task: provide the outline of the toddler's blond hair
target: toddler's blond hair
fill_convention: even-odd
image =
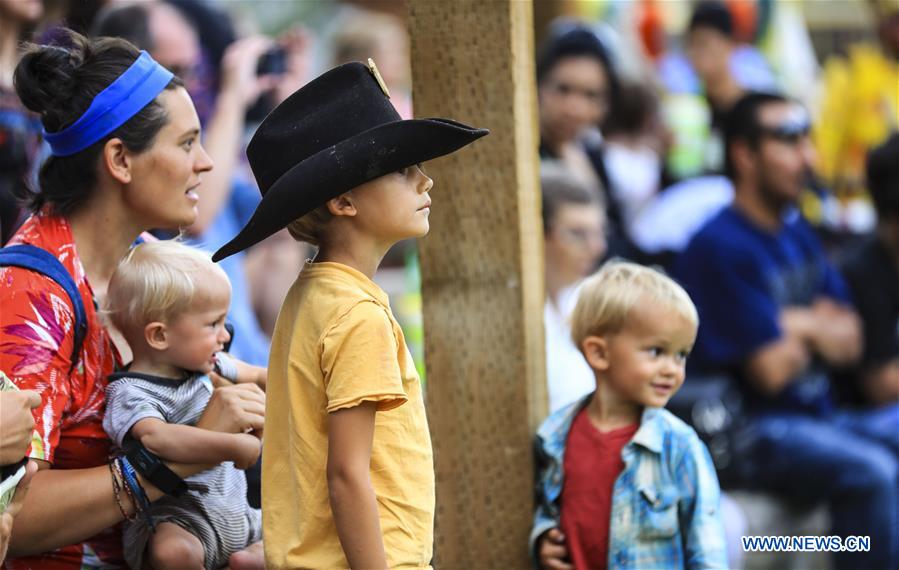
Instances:
[[[132,249],[117,267],[110,281],[105,306],[105,312],[114,325],[123,333],[140,330],[152,321],[169,322],[187,310],[197,295],[211,279],[222,279],[228,283],[227,276],[219,266],[212,262],[209,255],[175,240],[142,243]]]
[[[624,328],[628,314],[639,303],[654,303],[673,310],[691,323],[694,327],[698,326],[698,312],[686,291],[678,284],[659,270],[620,260],[611,260],[603,265],[595,274],[587,278],[582,285],[578,300],[572,315],[572,339],[579,349],[587,336],[617,333]]]

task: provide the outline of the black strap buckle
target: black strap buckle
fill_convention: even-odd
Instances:
[[[135,469],[139,473],[160,490],[169,495],[180,496],[188,490],[186,482],[164,464],[160,458],[148,450],[138,441],[132,438],[128,438],[123,445],[126,457]]]

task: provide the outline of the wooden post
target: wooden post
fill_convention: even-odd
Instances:
[[[546,412],[545,364],[543,336],[543,248],[538,169],[532,2],[520,0],[456,1],[408,0],[415,116],[445,116],[492,130],[490,135],[460,152],[427,164],[428,173],[435,179],[430,235],[420,242],[427,378],[426,399],[434,444],[437,479],[436,567],[451,569],[528,568],[527,538],[532,520],[533,476],[532,433]]]

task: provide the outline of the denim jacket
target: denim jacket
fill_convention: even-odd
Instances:
[[[724,532],[719,506],[720,494],[718,481],[708,451],[691,427],[664,409],[647,407],[643,411],[638,431],[622,450],[624,469],[615,481],[613,490],[608,557],[608,569],[629,568],[643,570],[687,568],[727,568]],[[529,541],[532,554],[536,555],[536,543],[541,534],[560,524],[560,516],[564,453],[569,431],[575,415],[590,402],[592,395],[557,411],[544,421],[537,433],[537,490],[535,519]]]

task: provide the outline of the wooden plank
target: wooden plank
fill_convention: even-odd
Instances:
[[[435,180],[430,235],[420,242],[427,379],[426,399],[434,444],[437,479],[437,529],[434,564],[440,568],[526,568],[529,564],[526,543],[532,519],[533,476],[532,433],[546,412],[545,363],[543,337],[543,249],[538,176],[538,137],[533,53],[533,9],[531,1],[509,0],[436,2],[432,0],[408,0],[414,106],[417,117],[445,116],[492,130],[490,135],[459,153],[430,162],[426,167]]]

